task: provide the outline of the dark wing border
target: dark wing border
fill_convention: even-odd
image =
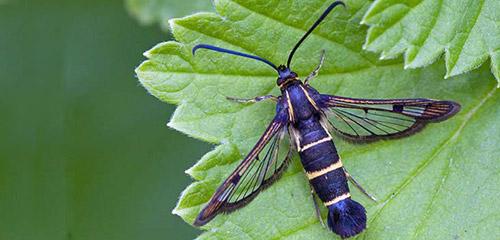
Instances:
[[[287,136],[278,136],[286,133],[288,122],[288,116],[285,111],[281,111],[273,120],[267,128],[256,144],[248,154],[229,176],[218,188],[206,206],[202,210],[197,217],[193,225],[197,226],[201,226],[207,223],[220,213],[229,213],[246,205],[257,196],[260,192],[268,187],[281,177],[289,162],[292,154],[292,148],[290,145],[286,155],[280,166],[274,172],[269,178],[265,179],[267,174],[267,168],[264,172],[264,177],[256,189],[249,194],[234,202],[228,202],[232,195],[239,186],[238,184],[242,178],[249,175],[244,174],[252,169],[252,164],[260,161],[258,157],[262,150],[271,142],[273,138],[277,141],[270,151],[274,151],[274,147],[279,147],[280,141]],[[260,176],[262,169],[257,169],[257,172]],[[262,159],[263,163],[266,160]]]
[[[325,113],[330,113],[334,114],[338,117],[355,132],[351,124],[355,124],[364,129],[363,123],[376,128],[383,127],[388,128],[382,123],[364,116],[355,115],[344,110],[351,109],[361,110],[366,113],[394,114],[395,120],[399,114],[402,119],[413,119],[413,123],[405,128],[392,133],[384,134],[359,135],[350,134],[342,130],[330,121],[330,125],[333,129],[333,131],[348,141],[356,143],[365,143],[372,142],[384,139],[394,139],[406,137],[415,134],[424,128],[427,123],[444,121],[457,113],[461,107],[457,102],[419,98],[411,99],[361,99],[351,98],[321,94],[319,105]],[[348,121],[345,119],[345,115],[350,115]]]

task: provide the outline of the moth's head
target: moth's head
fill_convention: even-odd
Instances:
[[[279,76],[277,80],[277,84],[280,88],[284,88],[287,84],[293,81],[297,81],[298,79],[298,77],[296,73],[290,70],[291,69],[283,65],[281,65],[277,68],[278,74]]]

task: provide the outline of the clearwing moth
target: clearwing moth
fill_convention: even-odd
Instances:
[[[302,43],[336,6],[345,4],[340,1],[334,1],[323,13],[297,43],[289,54],[286,65],[277,66],[268,60],[261,57],[205,44],[196,45],[192,50],[193,56],[198,49],[205,49],[253,59],[269,65],[278,73],[277,84],[281,91],[281,96],[261,96],[250,99],[227,98],[242,103],[251,103],[267,100],[276,101],[276,115],[254,147],[216,191],[208,203],[199,214],[194,223],[195,227],[204,225],[220,213],[228,213],[246,205],[262,191],[276,181],[286,169],[294,149],[298,153],[312,189],[312,193],[317,195],[328,209],[327,222],[329,229],[344,238],[355,236],[366,228],[366,212],[363,206],[351,198],[347,182],[349,180],[364,193],[374,200],[352,177],[343,166],[332,139],[331,132],[353,142],[369,142],[385,139],[391,139],[409,136],[421,130],[427,123],[438,122],[448,119],[460,110],[460,105],[455,102],[420,98],[414,99],[358,99],[331,95],[321,94],[309,85],[309,81],[317,75],[324,59],[324,51],[317,68],[303,81],[290,68],[291,61],[295,52]],[[322,220],[315,201],[317,216]],[[289,149],[282,149],[284,144]]]

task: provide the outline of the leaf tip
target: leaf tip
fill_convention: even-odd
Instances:
[[[194,173],[194,168],[198,166],[196,164],[194,165],[188,169],[184,171],[184,173],[192,177],[193,177]]]
[[[187,193],[191,186],[188,186],[187,188],[182,191],[176,204],[176,205],[173,210],[172,208],[171,214],[176,215],[182,218],[187,222],[189,221],[186,218],[189,213],[189,208],[187,208],[187,209],[183,206],[185,201],[184,198],[186,197]]]
[[[371,51],[369,48],[369,41],[367,38],[366,41],[363,43],[362,48],[363,50],[367,51]]]
[[[168,46],[169,42],[160,42],[143,53],[143,56],[149,59],[153,58],[155,54],[157,54],[162,51],[161,50],[163,47]]]
[[[178,215],[179,217],[180,213],[180,212],[177,208],[176,206],[173,210],[172,208],[171,214],[176,215]]]
[[[143,56],[149,59],[152,57],[151,49],[146,51],[143,53]]]
[[[173,18],[168,20],[168,24],[171,30],[173,29],[176,23],[175,23],[177,19],[178,18]]]
[[[414,66],[416,65],[412,63],[414,62],[408,63],[406,61],[403,67],[405,69],[403,70],[414,69],[418,68],[418,66]]]
[[[170,128],[175,129],[176,126],[174,125],[176,124],[171,121],[170,121],[166,123],[166,126]]]

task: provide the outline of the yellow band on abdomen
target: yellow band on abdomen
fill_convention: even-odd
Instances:
[[[327,207],[339,202],[346,199],[351,197],[350,193],[348,193],[350,192],[346,193],[335,198],[329,201],[324,203],[325,206]]]
[[[340,159],[338,161],[334,163],[327,167],[317,171],[311,172],[306,172],[308,179],[311,180],[315,178],[323,175],[330,172],[342,167],[343,167],[343,165]]]

